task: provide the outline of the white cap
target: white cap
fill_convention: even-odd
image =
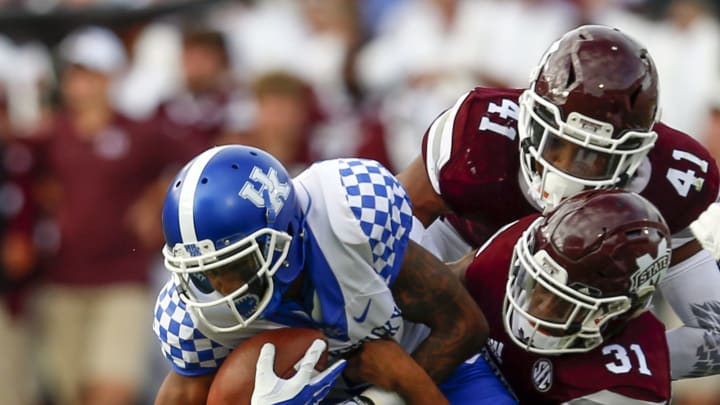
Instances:
[[[127,62],[125,49],[118,37],[112,31],[99,27],[92,26],[79,29],[69,34],[59,45],[60,58],[66,63],[79,65],[91,70],[106,74],[113,75],[119,72],[125,68]]]

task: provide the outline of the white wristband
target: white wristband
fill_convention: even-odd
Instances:
[[[378,387],[372,386],[363,391],[359,396],[366,398],[372,401],[374,405],[405,405],[405,402],[402,397],[398,394],[394,392],[388,391]]]

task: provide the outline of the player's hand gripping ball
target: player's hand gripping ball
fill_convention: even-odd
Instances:
[[[255,403],[259,403],[258,398],[263,396],[263,402],[278,403],[294,398],[311,388],[319,390],[332,383],[344,366],[344,361],[334,364],[331,370],[326,370],[328,363],[327,342],[325,336],[318,330],[302,328],[282,328],[263,332],[245,341],[235,348],[225,360],[215,376],[208,395],[207,405],[250,405],[255,390],[256,376],[261,377],[263,386],[255,392]],[[307,377],[298,375],[294,385],[287,382],[297,373],[296,367],[305,369]],[[317,387],[312,384],[321,380],[327,383]],[[257,365],[262,352],[261,369],[257,371]],[[269,372],[269,364],[274,364],[274,374]],[[268,369],[262,370],[263,363]],[[265,346],[266,342],[273,344]]]

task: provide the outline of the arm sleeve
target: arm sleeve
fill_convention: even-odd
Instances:
[[[170,362],[172,369],[180,375],[189,376],[196,376],[214,373],[229,354],[229,349],[203,335],[196,327],[189,313],[180,299],[175,286],[171,279],[163,288],[158,296],[155,308],[155,317],[153,323],[153,329],[160,342],[161,348],[164,355]]]
[[[442,260],[441,252],[435,242],[435,241],[424,226],[420,220],[413,216],[413,223],[412,228],[410,234],[410,239],[423,247],[432,253],[441,260]]]
[[[666,331],[671,361],[671,374],[674,379],[720,374],[720,272],[716,263],[708,252],[703,250],[670,268],[668,274],[660,284],[660,288],[664,297],[684,325]]]
[[[467,97],[470,93],[469,92],[462,95],[451,108],[444,112],[437,118],[433,122],[427,132],[424,153],[427,173],[434,191],[439,195],[441,194],[440,187],[440,171],[445,164],[449,161],[451,155],[455,118],[460,108]]]

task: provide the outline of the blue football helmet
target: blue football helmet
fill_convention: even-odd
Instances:
[[[185,166],[174,179],[167,192],[162,212],[163,228],[166,243],[163,249],[165,267],[174,274],[179,294],[184,303],[197,314],[199,322],[215,332],[229,332],[239,330],[258,318],[273,311],[290,282],[296,278],[303,264],[301,248],[304,222],[291,178],[282,164],[268,153],[252,147],[233,145],[211,148],[196,157]]]

